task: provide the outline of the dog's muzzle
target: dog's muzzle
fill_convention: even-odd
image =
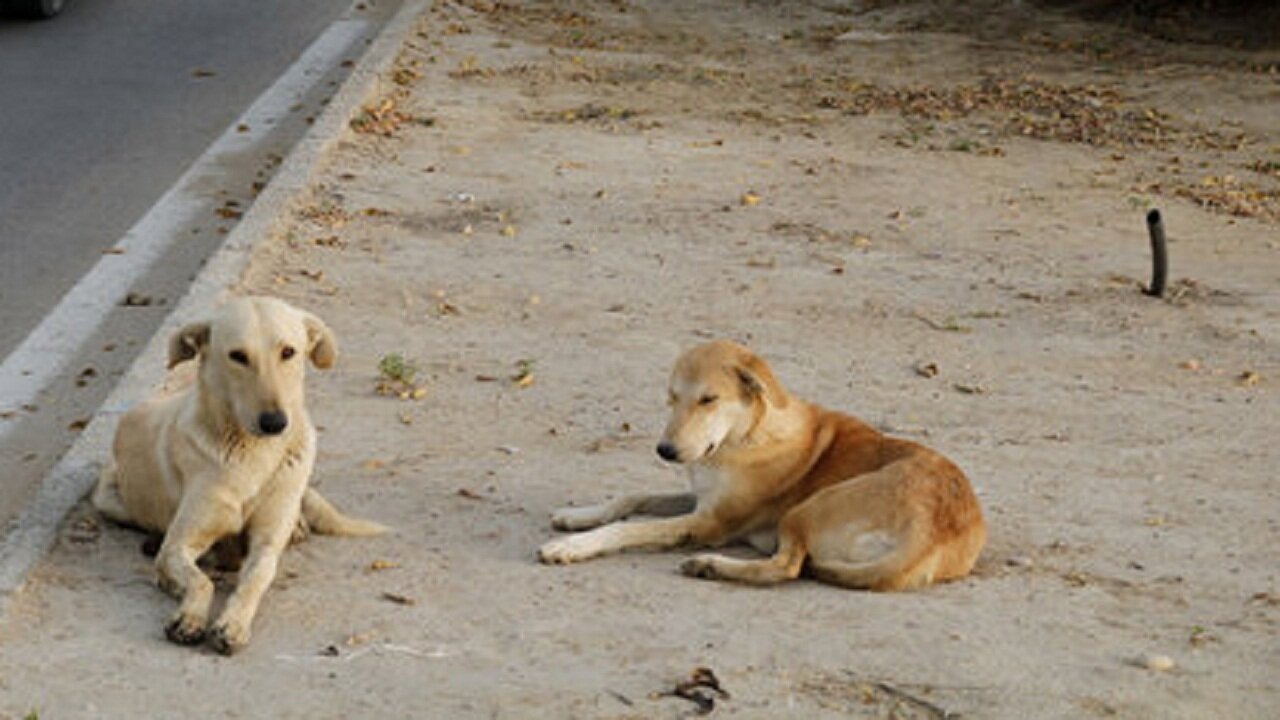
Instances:
[[[657,454],[664,460],[670,462],[679,462],[679,451],[671,442],[663,441],[658,444],[656,450]]]
[[[283,432],[288,425],[288,420],[287,415],[283,412],[275,411],[260,413],[258,420],[258,427],[262,434],[267,435],[277,435]]]

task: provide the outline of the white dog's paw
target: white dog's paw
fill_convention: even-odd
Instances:
[[[589,541],[585,541],[583,535],[573,535],[551,541],[541,546],[538,552],[538,559],[545,564],[568,564],[585,560],[593,556],[592,545]]]
[[[712,554],[698,554],[683,561],[680,566],[680,571],[685,575],[692,577],[706,579],[717,579],[721,577],[717,567],[717,557]]]
[[[205,619],[196,615],[179,611],[173,617],[165,627],[165,635],[171,642],[181,645],[195,645],[203,642],[206,636]]]
[[[552,515],[552,525],[555,529],[565,531],[573,531],[591,529],[599,526],[607,520],[599,507],[566,507],[555,511]]]
[[[223,655],[230,655],[246,646],[250,638],[249,628],[239,623],[219,620],[209,631],[207,635],[207,642],[215,651]]]

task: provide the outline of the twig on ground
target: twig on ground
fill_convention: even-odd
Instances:
[[[912,704],[928,712],[934,717],[944,720],[961,717],[959,713],[954,713],[897,687],[887,682],[876,682],[877,688],[887,693]]]

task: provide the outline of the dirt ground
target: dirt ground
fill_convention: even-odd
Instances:
[[[699,665],[713,669],[726,691],[712,712],[732,717],[988,717],[1265,718],[1280,705],[1280,523],[1275,444],[1280,428],[1280,73],[1277,54],[1172,44],[1012,3],[855,3],[710,0],[699,2],[441,3],[425,16],[378,101],[361,114],[298,205],[288,231],[263,243],[243,289],[282,296],[324,316],[345,344],[337,369],[310,378],[312,414],[322,428],[316,483],[346,509],[396,526],[397,534],[370,540],[315,539],[291,549],[258,617],[253,645],[233,660],[165,643],[160,629],[173,604],[155,588],[137,536],[77,513],[0,626],[0,717],[178,716],[223,717],[681,717],[699,708],[667,693]],[[712,336],[744,340],[768,358],[791,390],[942,450],[968,471],[984,504],[992,536],[974,577],[917,593],[872,595],[802,581],[765,591],[678,576],[679,554],[623,555],[565,568],[535,563],[553,508],[645,489],[679,489],[684,477],[654,456],[670,364],[681,349]],[[1141,293],[1151,268],[1143,213],[1161,209],[1170,234],[1171,288],[1163,301]],[[419,366],[411,387],[379,382],[379,361],[395,353]],[[1168,655],[1172,670],[1140,667],[1146,654]]]

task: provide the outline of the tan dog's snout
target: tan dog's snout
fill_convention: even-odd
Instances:
[[[767,405],[777,408],[786,407],[787,397],[766,365],[743,347],[727,342],[706,344],[681,357],[672,373],[669,386],[670,419],[655,452],[665,461],[679,463],[696,463],[715,454],[723,446],[746,434]]]
[[[664,440],[657,445],[656,452],[663,460],[670,462],[680,462],[679,452],[675,445],[670,441]]]

